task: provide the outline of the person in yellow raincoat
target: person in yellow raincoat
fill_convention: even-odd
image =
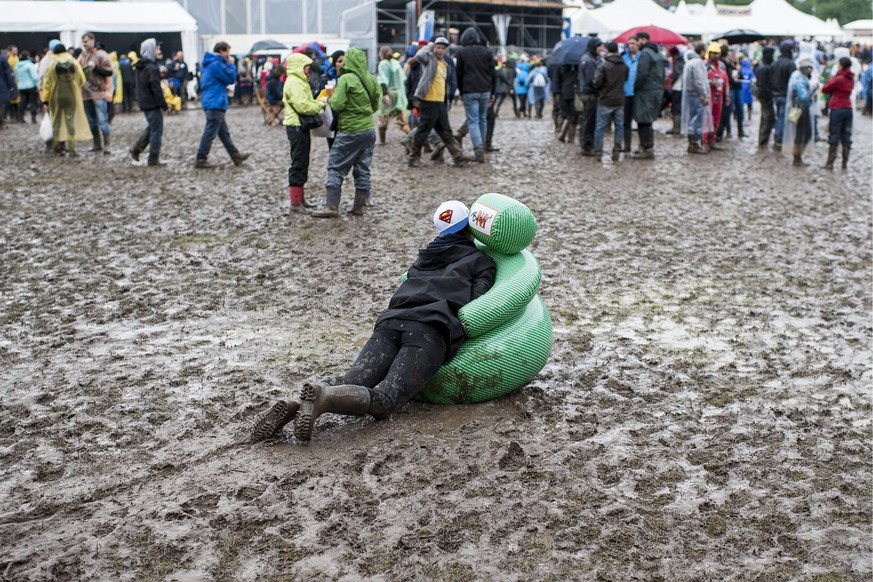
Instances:
[[[123,101],[123,84],[121,74],[119,61],[117,53],[113,50],[109,55],[113,73],[112,77],[113,97],[109,106],[108,116],[110,123],[114,117]]]
[[[52,51],[52,61],[47,70],[43,85],[42,102],[47,104],[53,131],[52,141],[55,153],[63,153],[64,143],[71,156],[76,156],[75,141],[87,141],[93,138],[84,109],[81,90],[86,80],[85,76],[80,64],[68,53],[66,47],[59,42]]]

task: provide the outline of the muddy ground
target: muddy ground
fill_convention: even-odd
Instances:
[[[484,166],[405,169],[396,127],[374,160],[375,204],[364,217],[322,221],[287,213],[287,144],[282,128],[263,128],[256,108],[233,109],[228,116],[233,137],[253,159],[235,169],[217,141],[211,158],[220,168],[195,172],[192,161],[203,119],[198,109],[167,118],[163,169],[133,163],[124,153],[145,123],[140,113],[115,118],[112,156],[46,157],[31,124],[3,130],[0,200],[0,578],[22,580],[870,580],[871,567],[871,285],[871,121],[857,115],[851,170],[825,172],[821,145],[808,155],[809,169],[792,168],[788,159],[756,151],[755,140],[730,141],[723,153],[688,158],[682,140],[657,134],[657,162],[597,163],[555,140],[548,120],[515,120],[506,105],[494,143],[502,149]],[[531,248],[545,272],[541,292],[555,323],[552,359],[534,381],[513,395],[481,405],[445,406],[411,403],[385,422],[325,415],[311,444],[298,443],[287,432],[279,442],[244,445],[253,418],[308,377],[340,371],[353,360],[417,249],[432,236],[431,212],[446,197],[471,201],[487,190],[513,195],[532,207],[541,227]],[[322,194],[327,147],[315,140],[309,197]]]

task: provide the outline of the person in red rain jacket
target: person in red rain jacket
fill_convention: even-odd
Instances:
[[[855,85],[855,77],[851,68],[853,63],[849,57],[842,57],[839,62],[840,69],[838,73],[829,79],[822,89],[823,94],[831,95],[828,102],[829,112],[829,151],[825,169],[833,170],[833,165],[836,159],[838,144],[842,144],[842,168],[846,170],[852,142],[853,108],[852,96]]]

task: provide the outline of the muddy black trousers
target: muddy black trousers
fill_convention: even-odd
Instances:
[[[438,329],[430,325],[411,321],[389,320],[378,325],[358,356],[351,368],[336,380],[335,384],[351,384],[371,388],[371,403],[369,413],[378,418],[383,418],[415,396],[436,373],[444,362],[447,348],[442,334]]]
[[[311,139],[310,132],[299,127],[295,126],[285,126],[286,134],[289,144],[291,164],[288,170],[288,185],[292,187],[304,187],[308,180],[308,170],[310,163]]]

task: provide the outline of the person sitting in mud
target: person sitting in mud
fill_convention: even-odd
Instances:
[[[383,419],[418,393],[445,363],[451,360],[466,340],[466,332],[458,317],[458,309],[490,290],[497,274],[494,259],[477,249],[467,229],[469,210],[463,203],[454,200],[441,203],[432,219],[440,234],[425,248],[420,250],[405,279],[391,299],[387,310],[377,319],[374,331],[350,369],[336,379],[332,384],[309,382],[303,384],[300,401],[280,400],[255,423],[251,437],[253,443],[275,436],[289,421],[294,420],[294,436],[303,441],[310,441],[316,419],[325,412],[352,415],[370,414],[377,419]]]

